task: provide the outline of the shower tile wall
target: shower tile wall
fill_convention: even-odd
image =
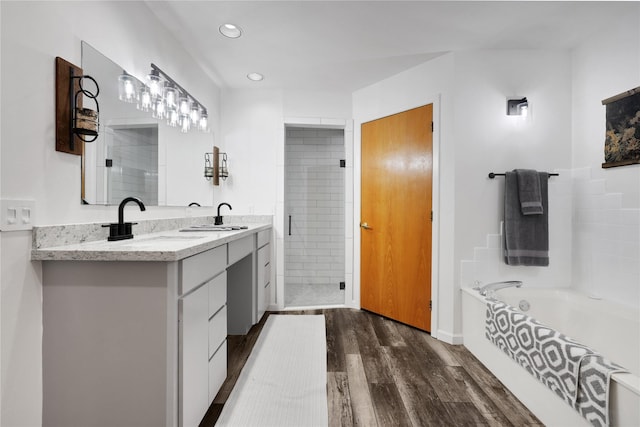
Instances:
[[[345,256],[344,179],[345,169],[340,167],[340,160],[345,158],[344,134],[343,130],[315,129],[302,129],[295,128],[287,130],[286,147],[286,164],[285,203],[287,215],[291,215],[291,235],[285,237],[285,294],[296,285],[314,285],[314,290],[307,295],[315,301],[305,301],[309,304],[334,303],[344,303],[344,293],[339,291],[339,283],[345,280]],[[322,300],[320,288],[327,288],[333,301]]]
[[[139,198],[149,205],[158,205],[158,132],[157,127],[144,127],[146,128],[119,129],[114,132],[113,139],[108,155],[113,161],[113,165],[109,170],[109,183],[108,192],[110,204],[118,204],[123,198],[131,196]]]

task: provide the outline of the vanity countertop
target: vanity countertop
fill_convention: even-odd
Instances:
[[[271,223],[252,223],[247,225],[246,229],[227,231],[199,231],[181,232],[179,229],[145,234],[135,235],[133,239],[117,241],[100,240],[82,243],[48,247],[39,247],[32,249],[31,260],[44,261],[177,261],[202,252],[272,227]]]

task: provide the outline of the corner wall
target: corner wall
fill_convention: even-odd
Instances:
[[[629,13],[619,17],[615,24],[606,26],[584,41],[572,53],[572,102],[573,120],[572,153],[575,182],[573,195],[575,210],[574,214],[573,265],[574,287],[581,291],[638,308],[640,307],[640,182],[640,165],[634,165],[603,169],[600,164],[604,161],[605,120],[606,107],[601,104],[602,100],[636,87],[640,86],[640,3],[628,3]]]
[[[439,96],[441,109],[434,136],[440,138],[434,174],[434,230],[439,236],[435,243],[433,290],[437,331],[432,331],[438,338],[450,342],[459,342],[461,338],[460,278],[459,261],[470,256],[474,247],[484,243],[487,231],[497,232],[502,216],[502,202],[503,182],[499,179],[491,180],[486,176],[490,172],[502,172],[516,168],[530,168],[549,171],[570,166],[570,57],[566,50],[480,50],[448,54],[354,93],[354,107],[356,159],[360,156],[360,123],[419,106]],[[506,116],[506,100],[512,96],[528,96],[532,110],[532,116],[525,121]],[[559,262],[554,272],[566,281],[570,275],[570,266]],[[561,259],[570,258],[569,245],[560,245]],[[570,218],[569,207],[556,210],[559,218]],[[562,241],[571,241],[571,232],[563,229]],[[359,192],[360,180],[355,183],[355,189]],[[354,218],[360,218],[359,205]],[[354,265],[359,265],[359,255]],[[360,177],[359,169],[354,176]]]

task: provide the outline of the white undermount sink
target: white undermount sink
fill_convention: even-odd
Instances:
[[[248,228],[248,226],[230,225],[217,225],[206,224],[202,225],[195,225],[185,228],[178,230],[181,232],[194,232],[215,231],[234,231]]]
[[[122,247],[133,247],[137,248],[148,247],[152,247],[166,244],[177,243],[181,243],[186,241],[190,241],[204,238],[204,236],[192,236],[194,235],[186,236],[172,236],[161,236],[163,235],[146,238],[142,238],[138,240],[134,239],[128,240],[122,242]]]

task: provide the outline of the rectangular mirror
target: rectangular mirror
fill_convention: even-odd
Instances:
[[[213,150],[213,134],[197,132],[182,133],[179,129],[170,127],[163,121],[156,120],[150,113],[137,110],[136,104],[121,102],[118,98],[118,77],[123,73],[123,68],[83,41],[82,46],[82,66],[84,74],[92,76],[99,84],[100,127],[97,141],[85,144],[82,162],[82,175],[81,204],[117,205],[124,197],[138,197],[148,206],[186,206],[193,202],[206,206],[213,206],[213,183],[204,179],[204,154]]]

